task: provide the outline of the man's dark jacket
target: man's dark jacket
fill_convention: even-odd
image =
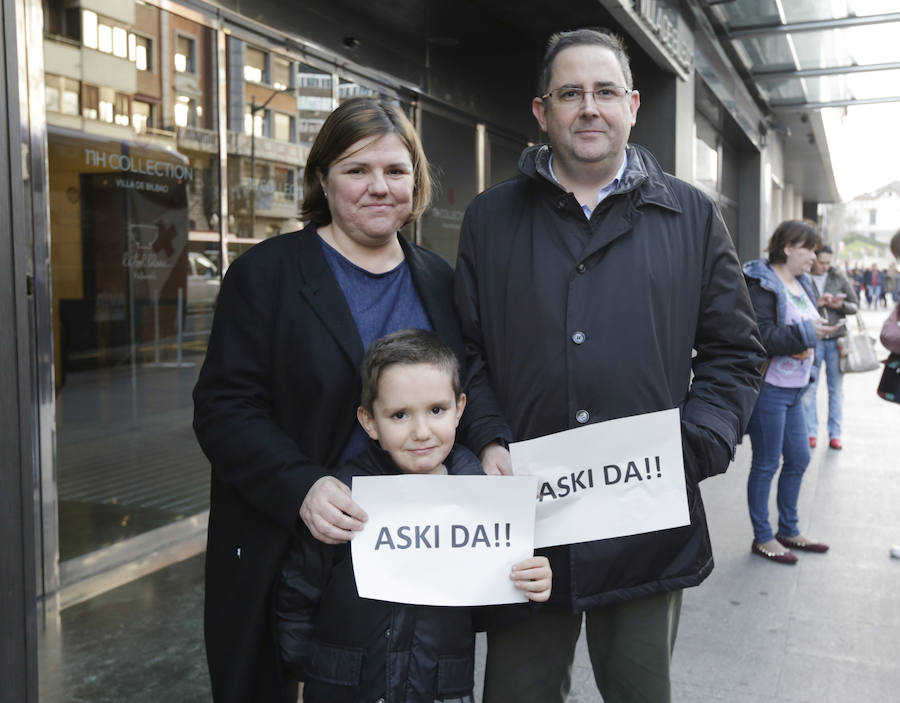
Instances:
[[[456,303],[472,364],[485,370],[517,441],[611,419],[680,407],[691,525],[680,528],[548,549],[554,574],[554,602],[563,602],[576,611],[701,583],[713,567],[712,552],[698,482],[725,470],[748,421],[757,396],[764,355],[741,269],[727,230],[715,205],[697,189],[663,172],[646,149],[628,146],[626,169],[615,190],[586,218],[578,201],[551,178],[548,166],[550,147],[541,145],[525,150],[519,163],[520,175],[487,190],[473,201],[464,217],[455,284]]]
[[[212,466],[209,524],[206,558],[205,638],[213,695],[216,703],[282,700],[272,597],[284,552],[297,526],[299,508],[311,485],[334,468],[355,424],[360,394],[359,366],[364,352],[353,316],[323,253],[314,225],[300,232],[282,235],[256,245],[230,265],[219,295],[206,358],[194,391],[194,428],[200,444]],[[452,304],[452,269],[440,256],[400,239],[411,275],[433,329],[462,358],[465,350]],[[509,436],[489,389],[471,380],[459,437],[477,451],[494,439]]]
[[[275,602],[282,658],[298,680],[304,680],[304,703],[354,703],[379,699],[391,703],[426,703],[473,694],[475,633],[471,608],[410,605],[360,598],[356,587],[349,545],[328,546],[315,540],[307,533],[294,539],[286,557]],[[335,475],[350,486],[353,476],[395,475],[399,473],[390,456],[372,441],[367,451],[341,468]],[[445,462],[449,475],[483,475],[481,463],[471,452],[457,444]]]

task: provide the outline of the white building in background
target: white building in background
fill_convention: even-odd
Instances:
[[[868,193],[863,194],[844,204],[844,222],[847,229],[843,235],[858,234],[876,242],[888,243],[893,234],[900,229],[900,181],[895,181]]]

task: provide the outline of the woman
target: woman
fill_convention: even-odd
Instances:
[[[810,380],[815,342],[836,330],[817,315],[817,302],[808,273],[812,266],[820,239],[813,223],[793,220],[783,222],[777,227],[768,244],[768,258],[751,261],[744,265],[744,271],[760,330],[761,337],[769,358],[764,374],[762,388],[748,426],[753,451],[748,482],[748,504],[754,535],[751,551],[767,559],[784,564],[794,564],[798,559],[789,549],[824,553],[829,547],[799,534],[797,505],[803,474],[809,462],[810,454],[801,398]],[[777,488],[778,534],[773,534],[768,517],[768,504],[771,483],[784,455]]]
[[[452,270],[442,258],[403,239],[397,230],[422,214],[430,198],[428,165],[412,125],[395,106],[368,97],[346,101],[327,118],[311,149],[304,176],[303,219],[311,223],[303,230],[261,242],[233,263],[223,281],[205,361],[195,391],[195,433],[212,466],[206,573],[205,635],[213,695],[216,701],[284,700],[273,621],[272,590],[292,531],[306,528],[316,538],[330,544],[347,541],[367,517],[351,499],[349,490],[329,472],[365,446],[365,435],[355,418],[361,390],[358,370],[365,348],[376,338],[401,328],[418,327],[435,331],[463,360],[465,351],[452,306]],[[471,399],[460,427],[462,441],[481,455],[487,472],[508,472],[508,454],[502,444],[512,439],[492,396],[481,379],[469,379],[466,390]]]

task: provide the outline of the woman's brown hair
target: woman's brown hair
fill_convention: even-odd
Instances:
[[[320,225],[329,224],[332,219],[327,199],[320,182],[320,176],[327,175],[329,168],[357,142],[370,137],[379,137],[389,134],[396,134],[409,151],[413,169],[413,194],[412,211],[408,222],[415,220],[425,211],[430,201],[432,188],[428,162],[415,129],[409,120],[396,105],[385,100],[368,97],[355,97],[343,103],[327,117],[310,150],[303,178],[304,197],[301,207],[301,219]]]
[[[787,220],[777,226],[767,245],[768,259],[771,264],[784,263],[787,258],[784,251],[786,246],[807,248],[816,251],[821,244],[821,239],[815,223],[809,220]]]

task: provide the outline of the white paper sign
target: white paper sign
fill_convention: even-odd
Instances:
[[[352,498],[368,513],[369,519],[350,543],[358,593],[361,597],[422,605],[463,606],[521,602],[526,600],[509,578],[512,565],[532,556],[537,478],[530,476],[433,476],[402,475],[353,477]]]
[[[673,409],[598,423],[509,445],[513,468],[516,475],[537,475],[540,482],[535,524],[535,547],[541,547],[590,541],[648,532],[682,526],[690,523],[685,484],[679,411]]]

